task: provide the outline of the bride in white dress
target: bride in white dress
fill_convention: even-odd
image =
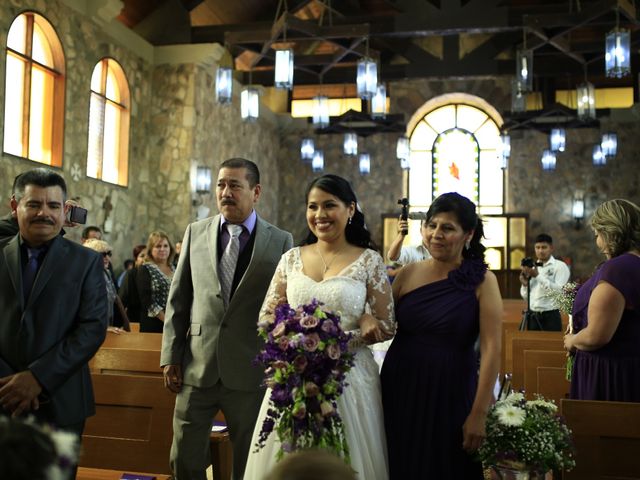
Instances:
[[[308,303],[314,298],[324,303],[324,308],[341,314],[341,328],[355,334],[350,346],[355,352],[355,362],[346,379],[348,384],[338,401],[338,411],[342,419],[350,452],[351,466],[356,472],[359,480],[384,480],[388,479],[387,456],[378,367],[367,345],[385,340],[392,336],[394,331],[393,302],[385,267],[379,254],[370,248],[370,235],[364,224],[364,216],[358,209],[355,194],[346,180],[336,175],[325,175],[312,181],[307,190],[307,222],[310,231],[304,246],[294,248],[282,256],[265,299],[261,316],[272,315],[272,307],[279,302],[287,302],[293,306]],[[256,445],[269,405],[270,390],[267,389],[254,431],[251,448],[244,476],[244,480],[261,480],[276,464],[276,454],[280,446],[275,429],[269,436],[265,446],[256,453]]]

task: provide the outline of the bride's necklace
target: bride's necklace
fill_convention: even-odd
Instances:
[[[333,257],[328,263],[325,260],[319,249],[316,244],[315,249],[321,260],[324,268],[323,273],[323,275],[328,271],[335,259],[339,256],[341,252],[344,248],[344,246],[337,250]]]

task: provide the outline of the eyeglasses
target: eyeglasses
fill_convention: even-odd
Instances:
[[[110,251],[106,251],[108,252],[102,252],[102,256],[105,257],[110,257],[112,256],[112,252]]]

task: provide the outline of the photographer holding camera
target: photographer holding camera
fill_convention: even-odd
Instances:
[[[420,245],[416,246],[404,247],[402,245],[408,232],[408,200],[404,198],[397,201],[401,205],[402,211],[398,223],[398,234],[391,244],[387,253],[387,257],[389,261],[395,262],[401,265],[417,262],[430,258],[431,256],[425,245],[426,228],[425,219],[421,219],[421,227],[420,229],[422,241]]]
[[[563,262],[554,258],[552,254],[553,250],[552,236],[542,233],[535,238],[535,250],[536,260],[529,257],[524,258],[521,263],[521,272],[519,278],[522,285],[520,291],[522,298],[528,301],[528,308],[526,314],[526,329],[531,330],[561,331],[561,316],[556,304],[549,292],[553,290],[560,291],[570,278],[570,272],[568,266]]]

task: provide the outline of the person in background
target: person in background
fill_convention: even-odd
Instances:
[[[591,218],[591,226],[595,235],[595,243],[606,259],[598,268],[592,277],[579,287],[572,309],[573,332],[564,337],[565,349],[575,354],[571,382],[570,398],[582,400],[640,402],[640,206],[621,198],[605,202],[598,207]]]
[[[427,247],[431,255],[430,259],[404,266],[392,284],[396,308],[397,332],[386,355],[381,371],[382,391],[391,480],[421,479],[460,480],[483,479],[482,465],[472,456],[485,437],[485,423],[488,410],[493,400],[493,390],[500,366],[502,302],[497,280],[484,261],[483,226],[472,201],[456,193],[445,193],[434,200],[428,211],[424,228]],[[474,345],[479,333],[480,367]]]
[[[165,316],[165,310],[174,270],[172,261],[174,253],[174,249],[167,234],[159,230],[150,233],[146,247],[147,251],[146,260],[136,273],[136,286],[140,300],[140,332],[149,332],[162,333]]]
[[[109,331],[119,333],[121,326],[124,331],[130,331],[130,324],[124,307],[119,297],[118,297],[116,288],[112,281],[108,269],[112,252],[110,245],[106,241],[92,238],[84,242],[83,246],[93,250],[101,254],[103,262],[106,288],[106,294],[108,302],[108,307],[107,314]],[[118,322],[115,321],[116,315],[113,313],[118,309]]]
[[[521,283],[520,293],[523,299],[527,301],[527,295],[529,295],[528,309],[526,314],[528,330],[562,331],[561,316],[556,303],[549,292],[560,291],[565,284],[569,281],[570,273],[568,266],[563,262],[553,257],[553,241],[550,235],[541,232],[535,239],[535,247],[536,262],[532,265],[522,265],[519,278]],[[527,290],[527,284],[529,284],[529,294]]]
[[[145,263],[147,249],[146,245],[142,244],[133,247],[133,257],[135,260],[134,268],[128,270],[118,291],[118,295],[122,302],[130,322],[140,322],[141,312],[140,295],[137,289],[137,276],[141,266]]]
[[[256,328],[259,309],[279,259],[292,245],[291,234],[271,225],[257,215],[255,208],[262,190],[259,169],[254,162],[241,158],[233,158],[222,162],[217,176],[216,199],[220,214],[188,225],[183,238],[181,255],[171,288],[163,337],[161,360],[166,387],[177,394],[173,422],[173,442],[171,450],[171,466],[176,480],[206,480],[212,420],[220,409],[224,412],[233,448],[233,479],[239,480],[243,478],[251,437],[264,392],[262,385],[263,370],[252,363],[260,348]]]
[[[0,415],[16,417],[31,413],[40,421],[47,422],[81,436],[86,418],[96,413],[88,363],[104,340],[107,328],[107,304],[102,259],[99,254],[61,236],[60,232],[65,221],[66,182],[58,173],[39,167],[23,173],[15,180],[11,202],[11,208],[19,224],[19,234],[0,240],[0,365]]]
[[[84,244],[87,240],[92,239],[96,239],[101,240],[103,236],[102,231],[98,226],[86,226],[83,230],[81,236],[81,243]]]
[[[426,236],[425,219],[421,220],[421,226],[420,231],[422,240],[419,246],[402,246],[408,230],[408,220],[403,220],[401,217],[398,222],[398,234],[391,244],[387,253],[388,260],[402,266],[407,264],[424,260],[430,258],[430,254],[426,246]]]
[[[173,262],[174,268],[176,268],[179,260],[179,256],[181,251],[182,243],[183,242],[178,241],[175,245],[175,254]]]
[[[117,279],[117,285],[115,285],[119,288],[121,287],[125,277],[127,273],[135,267],[135,260],[133,259],[126,259],[123,264],[123,270],[120,274]]]
[[[276,464],[272,471],[268,473],[264,480],[356,480],[356,475],[353,469],[341,458],[329,452],[322,450],[307,450],[288,455]]]

